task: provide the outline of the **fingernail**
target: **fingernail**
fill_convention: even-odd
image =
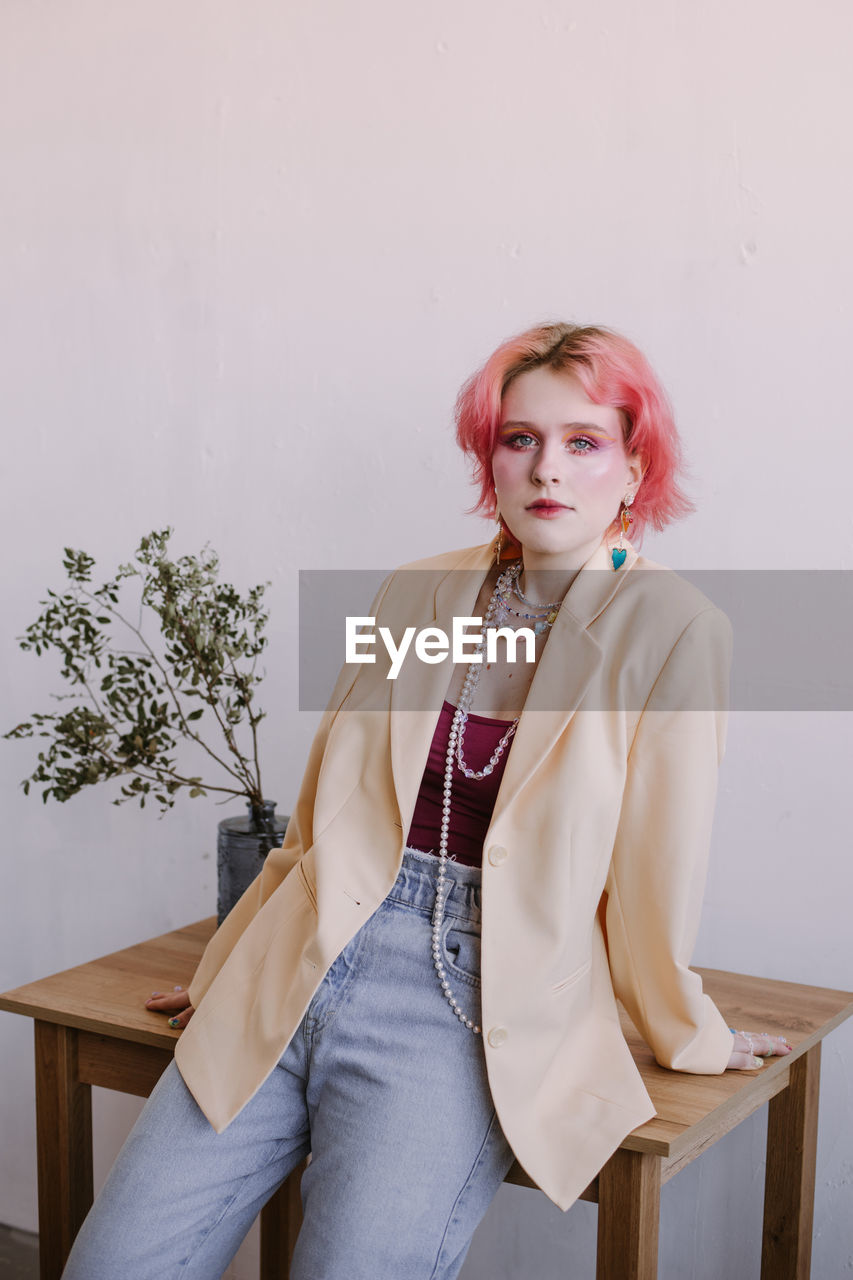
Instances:
[[[179,1022],[178,1017],[173,1017],[168,1020],[168,1025],[174,1028],[178,1028]]]
[[[162,993],[158,991],[153,991],[151,994],[151,998],[160,997],[163,993]]]
[[[182,986],[178,985],[177,985],[172,989],[175,991],[181,991],[183,990]]]
[[[753,1066],[758,1067],[763,1067],[764,1063],[764,1059],[761,1057],[753,1055]]]

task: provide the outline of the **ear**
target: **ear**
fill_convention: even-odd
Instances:
[[[627,458],[627,465],[629,481],[632,489],[635,493],[640,486],[646,467],[640,454],[629,454]]]

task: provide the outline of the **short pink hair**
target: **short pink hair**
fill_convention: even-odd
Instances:
[[[631,510],[633,521],[629,537],[638,543],[647,524],[658,530],[694,509],[677,481],[682,467],[681,446],[668,398],[644,354],[626,338],[604,327],[551,323],[534,327],[502,343],[481,368],[466,381],[458,395],[455,412],[458,444],[473,462],[473,481],[480,486],[480,498],[472,509],[494,518],[496,503],[491,464],[500,418],[503,394],[512,380],[525,371],[544,366],[575,375],[591,402],[617,408],[622,414],[625,447],[630,454],[640,455],[644,468],[643,480]]]

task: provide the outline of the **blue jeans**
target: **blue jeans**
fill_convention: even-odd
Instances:
[[[215,1133],[186,1087],[174,1062],[165,1071],[138,1119],[75,1242],[62,1280],[218,1280],[262,1206],[310,1149],[311,1160],[302,1180],[304,1215],[291,1270],[292,1280],[452,1280],[460,1271],[474,1231],[514,1159],[496,1117],[487,1082],[482,1041],[459,1022],[442,993],[432,962],[430,929],[438,858],[406,849],[402,869],[388,897],[337,958],[320,985],[294,1037],[268,1079],[222,1134]],[[444,962],[458,1003],[479,1023],[480,870],[452,863],[443,932]]]

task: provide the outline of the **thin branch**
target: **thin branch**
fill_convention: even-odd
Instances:
[[[84,675],[81,673],[80,681],[94,705],[99,716],[107,723],[109,723],[92,688],[91,688]]]
[[[251,730],[253,747],[253,758],[258,794],[263,798],[257,734],[257,725],[262,717],[254,715],[250,704],[252,696],[250,689],[253,679],[254,670],[257,654],[252,666],[251,671],[248,677],[244,677],[236,668],[233,658],[229,655],[227,659],[236,682],[246,698],[246,710]]]
[[[177,712],[184,735],[197,743],[228,773],[234,778],[244,784],[247,780],[246,774],[241,775],[216,753],[207,744],[189,724],[171,682],[167,671],[156,652],[148,643],[141,631],[125,618],[111,602],[97,600],[99,606],[102,602],[105,608],[136,635],[157,667],[160,673]],[[97,599],[84,588],[83,593],[91,600]],[[232,745],[231,751],[240,757]]]
[[[263,787],[262,789],[257,733],[257,725],[258,721],[250,715],[250,720],[253,744],[253,757],[254,759],[258,793],[260,797],[263,797]]]
[[[252,791],[254,781],[249,771],[245,761],[236,744],[232,727],[220,714],[220,696],[214,687],[206,669],[206,665],[202,663],[198,649],[184,622],[182,614],[177,612],[177,624],[184,636],[184,642],[196,657],[202,677],[207,687],[209,696],[208,703],[217,719],[231,751],[239,763],[243,772],[243,778],[248,789]]]
[[[109,764],[115,767],[118,772],[112,776],[131,774],[158,785],[163,785],[164,779],[168,778],[182,786],[197,787],[204,791],[214,790],[233,796],[245,795],[245,791],[204,783],[194,777],[185,777],[172,768],[161,766],[126,766],[99,743],[94,742],[89,745]],[[154,772],[142,772],[145,767],[156,771]]]

